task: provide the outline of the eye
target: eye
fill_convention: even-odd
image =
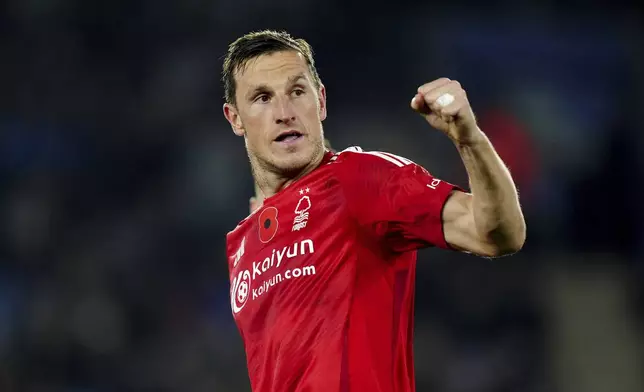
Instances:
[[[261,94],[255,98],[255,102],[265,103],[269,102],[270,98],[271,97],[267,94]]]
[[[292,93],[296,96],[298,97],[304,94],[306,92],[302,89],[298,88],[299,89],[294,89]]]

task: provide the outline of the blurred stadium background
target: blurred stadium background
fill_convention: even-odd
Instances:
[[[512,171],[520,190],[528,224],[528,241],[521,255],[492,261],[435,250],[421,252],[419,260],[415,357],[419,391],[464,392],[644,392],[644,125],[644,26],[641,9],[623,1],[563,2],[541,1],[497,1],[470,7],[459,1],[437,4],[408,0],[393,2],[289,1],[9,0],[0,5],[0,230],[0,391],[49,391],[92,392],[142,390],[203,391],[249,391],[243,348],[230,312],[224,236],[246,213],[253,188],[242,140],[234,136],[222,115],[221,61],[229,41],[253,29],[285,29],[310,41],[316,52],[319,71],[328,91],[329,119],[324,123],[327,135],[339,150],[352,145],[392,152],[413,159],[441,178],[467,187],[466,175],[453,145],[408,108],[417,85],[446,75],[463,83],[483,127]]]

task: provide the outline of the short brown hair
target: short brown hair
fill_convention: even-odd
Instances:
[[[306,60],[316,88],[320,88],[321,82],[314,61],[312,48],[304,39],[294,38],[289,34],[285,32],[279,32],[271,30],[264,30],[246,34],[230,44],[223,64],[222,79],[224,87],[224,97],[227,103],[236,104],[235,95],[236,91],[235,74],[244,68],[248,61],[262,55],[289,50],[298,52],[304,56]]]

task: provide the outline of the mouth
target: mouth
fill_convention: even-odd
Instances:
[[[303,136],[300,132],[296,131],[288,131],[281,133],[275,140],[276,142],[291,143],[298,140],[299,139]]]

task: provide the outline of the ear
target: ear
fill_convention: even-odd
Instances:
[[[318,94],[319,106],[319,110],[320,120],[323,121],[325,120],[327,116],[326,95],[326,91],[325,86],[321,83],[320,88]]]
[[[232,105],[228,103],[224,103],[223,109],[224,115],[228,121],[230,123],[234,133],[238,136],[244,136],[245,132],[242,121],[236,108]]]

